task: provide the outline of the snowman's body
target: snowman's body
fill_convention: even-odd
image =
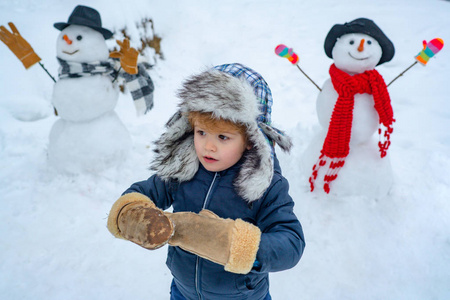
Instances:
[[[58,111],[58,115],[65,120],[75,122],[82,122],[89,121],[102,115],[108,112],[113,111],[117,103],[119,94],[118,87],[114,86],[110,77],[102,75],[94,75],[94,76],[75,78],[66,78],[58,80],[54,85],[52,99],[52,103]]]
[[[99,74],[90,76],[75,78],[63,78],[56,82],[53,91],[52,102],[57,111],[60,118],[53,126],[49,138],[48,154],[50,163],[62,172],[70,173],[97,172],[118,164],[125,158],[130,148],[131,140],[129,133],[114,111],[119,95],[118,87],[113,84],[109,75]],[[57,57],[69,62],[86,63],[108,60],[109,52],[103,37],[99,32],[84,26],[72,25],[61,31],[57,43]]]
[[[377,138],[374,133],[378,131],[379,117],[374,107],[374,97],[370,94],[355,94],[354,99],[353,116],[349,146],[351,150],[345,160],[345,164],[339,172],[339,176],[332,183],[331,194],[344,196],[365,194],[370,196],[379,197],[387,194],[392,186],[393,178],[391,165],[388,157],[380,158]],[[333,49],[333,60],[337,68],[351,75],[359,74],[375,68],[382,54],[381,48],[376,40],[365,34],[354,33],[344,35],[338,39]],[[316,105],[318,118],[321,128],[320,132],[315,136],[303,155],[302,160],[302,167],[306,176],[310,176],[314,165],[316,164],[326,137],[334,109],[339,96],[329,78],[324,84],[322,90],[318,96]],[[323,181],[326,169],[319,169],[319,173],[315,182],[315,190],[322,191]]]
[[[350,146],[367,142],[378,129],[379,119],[378,115],[374,107],[374,100],[372,95],[366,94],[356,94],[354,98],[355,102],[353,112],[352,132],[351,135]],[[318,96],[316,104],[316,109],[319,122],[322,128],[328,130],[329,123],[338,97],[338,94],[332,84],[331,79],[327,79],[323,86],[321,91]]]

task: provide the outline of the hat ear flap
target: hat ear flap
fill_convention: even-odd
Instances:
[[[280,146],[281,149],[286,152],[289,152],[292,146],[292,141],[290,137],[286,135],[283,131],[277,129],[264,123],[260,122],[258,124],[261,129],[268,138],[273,141]]]
[[[192,128],[188,120],[181,112],[176,112],[166,124],[167,129],[155,143],[155,157],[150,167],[150,169],[155,171],[163,179],[167,180],[170,178],[174,178],[183,181],[192,179],[198,169],[199,163],[195,149]]]
[[[172,127],[174,124],[175,123],[181,119],[182,117],[183,116],[181,111],[178,111],[166,122],[165,127],[167,128]]]
[[[247,129],[249,140],[252,146],[249,150],[245,151],[242,160],[243,161],[239,172],[234,181],[234,185],[239,195],[249,203],[262,197],[267,189],[270,185],[274,172],[273,161],[270,147],[258,126],[254,125]]]

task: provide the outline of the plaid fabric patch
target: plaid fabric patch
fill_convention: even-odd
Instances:
[[[153,108],[153,97],[154,85],[151,78],[146,70],[151,65],[144,63],[138,63],[138,74],[129,74],[123,71],[119,73],[120,76],[125,80],[125,84],[132,96],[138,115],[143,115]],[[118,75],[118,67],[116,67],[115,61],[111,59],[106,61],[86,63],[70,62],[58,58],[60,66],[59,71],[59,78],[77,78],[96,75],[108,75],[114,80]]]
[[[261,112],[256,121],[260,130],[267,142],[270,146],[271,150],[271,156],[273,160],[274,154],[274,147],[275,143],[265,134],[261,127],[260,123],[264,123],[271,127],[271,116],[273,100],[271,91],[267,83],[261,75],[255,71],[241,64],[235,63],[229,64],[220,65],[213,68],[223,72],[228,73],[233,76],[238,77],[244,78],[253,88],[256,96],[260,104],[259,108]]]
[[[271,91],[267,83],[261,75],[255,71],[241,64],[235,63],[233,64],[226,64],[214,67],[216,69],[230,74],[236,77],[242,77],[247,80],[254,89],[254,92],[261,105],[260,106],[261,113],[258,118],[256,122],[262,122],[268,125],[271,125],[271,116],[273,100]]]
[[[95,75],[103,75],[101,74],[109,75],[113,74],[115,71],[113,66],[113,62],[106,61],[102,62],[81,63],[75,62],[71,62],[67,61],[57,58],[60,65],[59,74],[59,79],[66,78],[76,78]]]
[[[133,75],[125,72],[121,72],[121,76],[125,79],[126,85],[130,92],[134,101],[138,114],[141,115],[146,113],[153,108],[153,97],[154,85],[151,78],[146,70],[143,64],[138,64],[138,73]]]

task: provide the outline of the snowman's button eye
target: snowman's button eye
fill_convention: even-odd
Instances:
[[[354,40],[350,40],[349,43],[351,45],[353,45],[354,44]]]
[[[369,39],[367,42],[368,45],[371,45],[372,43],[371,39],[370,41]]]
[[[78,41],[82,40],[82,36],[80,35],[78,35],[77,38]]]

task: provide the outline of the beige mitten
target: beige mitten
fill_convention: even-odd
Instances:
[[[9,22],[10,27],[12,32],[9,32],[4,26],[0,26],[0,40],[8,46],[8,47],[16,56],[23,64],[26,69],[30,67],[41,60],[40,58],[34,51],[28,42],[22,37],[17,29],[13,23]]]
[[[130,47],[130,43],[129,39],[125,38],[122,42],[118,40],[116,40],[117,43],[120,47],[120,51],[117,51],[111,52],[109,56],[113,58],[119,58],[120,60],[121,66],[127,73],[132,74],[137,74],[138,72],[137,62],[139,53],[136,49]]]
[[[108,219],[107,225],[108,229],[115,237],[129,240],[143,247],[151,250],[156,249],[166,244],[174,232],[173,224],[161,209],[156,207],[154,203],[147,197],[139,193],[130,193],[122,196],[113,204]]]
[[[234,220],[221,218],[208,210],[203,210],[199,213],[185,212],[172,213],[164,212],[155,207],[152,201],[139,193],[131,193],[123,196],[114,204],[108,219],[108,228],[114,236],[129,240],[147,249],[155,249],[167,243],[173,246],[178,246],[187,251],[224,266],[226,271],[242,274],[248,273],[251,269],[256,258],[261,236],[259,228],[240,219]]]

